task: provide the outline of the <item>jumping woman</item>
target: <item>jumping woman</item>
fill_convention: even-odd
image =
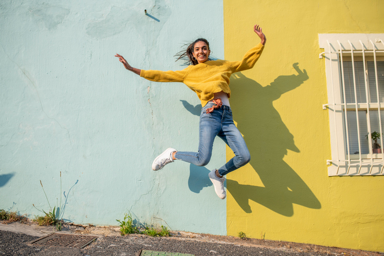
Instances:
[[[195,92],[201,101],[202,105],[199,128],[199,145],[198,152],[188,152],[178,151],[172,148],[167,149],[155,159],[152,165],[152,170],[157,171],[175,160],[181,160],[199,166],[203,166],[209,163],[212,153],[213,143],[216,136],[219,136],[234,152],[235,156],[224,165],[218,169],[212,170],[208,175],[214,186],[216,194],[223,200],[226,196],[226,192],[224,188],[225,175],[237,169],[246,164],[250,161],[250,153],[242,136],[233,121],[232,113],[229,102],[231,91],[229,87],[230,77],[232,73],[238,72],[252,68],[260,56],[266,42],[266,38],[259,25],[254,25],[254,32],[260,37],[261,42],[247,52],[241,61],[209,60],[210,50],[208,40],[201,38],[197,39],[187,47],[186,51],[181,54],[177,60],[184,57],[188,57],[190,64],[185,70],[175,71],[140,70],[129,65],[122,55],[116,54],[115,57],[118,57],[126,69],[135,73],[148,80],[158,82],[182,82]]]

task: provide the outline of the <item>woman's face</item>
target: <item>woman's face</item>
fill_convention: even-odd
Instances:
[[[207,61],[210,54],[210,51],[207,44],[203,41],[199,41],[195,43],[194,48],[193,55],[198,62],[199,63],[203,63]]]

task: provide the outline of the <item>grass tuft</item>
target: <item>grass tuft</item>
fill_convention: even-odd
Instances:
[[[8,219],[8,215],[6,211],[2,209],[0,211],[0,220],[7,220]]]
[[[12,212],[8,212],[2,209],[0,211],[0,220],[3,220],[5,224],[6,224],[19,221],[21,222],[25,222],[26,221],[26,217],[19,214],[16,211]]]
[[[123,236],[127,234],[143,234],[154,237],[166,237],[170,236],[170,232],[166,227],[162,226],[161,225],[161,230],[150,227],[146,225],[144,226],[144,230],[140,231],[138,227],[133,223],[133,219],[131,215],[132,214],[125,214],[124,219],[123,221],[117,220],[120,224],[120,232],[122,236]]]
[[[162,226],[161,225],[162,229],[160,232],[160,236],[162,236],[165,237],[163,236],[169,237],[170,236],[170,232],[166,227]]]
[[[120,224],[120,232],[122,236],[126,235],[127,234],[139,233],[139,231],[137,227],[133,224],[133,220],[131,214],[125,214],[124,219],[123,221],[117,220]]]
[[[150,236],[154,237],[158,236],[158,232],[152,227],[145,227],[145,229],[142,233],[147,235]]]
[[[243,240],[246,240],[247,238],[245,233],[241,231],[238,233],[239,238]]]
[[[161,225],[161,230],[155,229],[156,228],[146,226],[144,231],[141,233],[154,237],[168,237],[170,236],[170,232],[169,231],[166,227],[162,226]]]
[[[39,226],[48,226],[52,225],[57,227],[55,228],[59,231],[61,231],[62,227],[62,220],[56,218],[57,211],[56,213],[56,207],[54,207],[52,211],[53,212],[49,212],[41,211],[44,212],[45,216],[35,216],[35,219],[34,217],[33,221],[38,223]],[[36,206],[35,208],[37,209]]]
[[[37,210],[45,214],[45,216],[37,216],[32,220],[38,223],[38,225],[43,226],[54,225],[58,231],[61,231],[63,222],[62,216],[64,214],[62,210],[63,207],[62,202],[62,174],[60,170],[60,205],[56,206],[52,209],[46,193],[41,180],[40,179],[40,184],[41,186],[47,201],[50,210],[47,212],[43,210],[38,209],[33,203],[33,205]]]

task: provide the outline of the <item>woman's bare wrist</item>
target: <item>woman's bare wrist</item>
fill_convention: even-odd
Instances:
[[[134,68],[130,66],[130,68],[127,68],[128,70],[138,75],[140,75],[141,71],[141,69]]]

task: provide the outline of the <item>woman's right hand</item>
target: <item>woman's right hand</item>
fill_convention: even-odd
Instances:
[[[138,75],[140,75],[141,71],[140,69],[134,68],[131,66],[129,64],[124,58],[124,57],[118,54],[116,54],[115,57],[118,57],[120,62],[123,64],[126,69],[135,73]]]
[[[132,70],[132,68],[129,64],[124,58],[124,57],[118,54],[116,54],[115,57],[118,57],[120,62],[123,64],[126,69],[131,70]]]

